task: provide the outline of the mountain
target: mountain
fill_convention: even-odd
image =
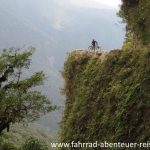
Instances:
[[[64,91],[66,95],[66,101],[64,117],[62,123],[61,142],[67,142],[74,141],[74,143],[78,143],[78,141],[84,141],[84,143],[95,142],[102,143],[105,141],[108,143],[124,142],[127,143],[132,141],[134,143],[147,142],[150,138],[149,132],[147,132],[149,129],[150,123],[147,118],[150,114],[149,108],[150,106],[149,100],[150,92],[149,94],[150,88],[150,59],[150,55],[149,48],[142,48],[136,49],[113,50],[109,52],[102,53],[98,53],[83,51],[75,51],[69,54],[68,58],[65,64],[63,74],[65,81],[65,87]],[[80,148],[83,150],[88,148],[84,148]],[[94,149],[100,149],[98,147]],[[136,149],[142,149],[137,147]],[[127,147],[123,149],[128,149]]]
[[[33,57],[33,63],[31,72],[42,70],[45,72],[48,78],[45,87],[42,87],[44,93],[46,93],[54,103],[63,108],[64,104],[64,97],[60,93],[60,89],[63,85],[63,79],[62,79],[59,71],[62,70],[63,65],[67,52],[74,49],[83,48],[87,48],[91,44],[91,40],[94,38],[98,41],[102,48],[106,50],[112,48],[121,47],[122,42],[124,37],[123,25],[119,23],[120,19],[116,15],[118,9],[107,8],[101,8],[73,7],[68,1],[68,4],[63,1],[49,0],[6,0],[1,0],[0,3],[0,48],[18,47],[29,46],[31,45],[37,49]],[[41,123],[52,128],[52,129],[57,130],[60,126],[56,123],[60,122],[62,110],[54,112],[47,116],[42,118]]]

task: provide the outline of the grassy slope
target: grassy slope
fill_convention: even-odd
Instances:
[[[147,49],[143,49],[139,50],[115,50],[103,55],[84,51],[75,51],[69,54],[69,56],[65,64],[63,74],[65,81],[65,87],[64,92],[66,96],[66,106],[62,126],[61,140],[67,142],[73,141],[90,142],[101,141],[116,142],[120,141],[125,142],[146,142],[150,140],[150,121],[149,119],[150,113],[150,53]]]

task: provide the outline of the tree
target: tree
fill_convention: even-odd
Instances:
[[[121,8],[119,14],[123,19],[123,21],[127,23],[127,31],[129,31],[133,33],[134,41],[134,45],[135,43],[136,47],[140,47],[142,45],[149,45],[150,43],[150,16],[149,18],[150,10],[150,1],[148,0],[122,0],[122,3]]]
[[[27,72],[30,68],[31,61],[31,57],[35,49],[31,48],[27,50],[22,51],[21,49],[12,48],[10,49],[6,49],[1,52],[0,59],[0,134],[6,127],[8,132],[9,130],[9,125],[18,122],[27,122],[34,121],[40,117],[42,115],[51,111],[55,109],[56,107],[52,105],[48,98],[34,87],[42,85],[45,79],[45,76],[43,72],[36,72],[32,75],[27,77],[28,76],[23,73]]]
[[[21,148],[21,150],[48,150],[48,146],[46,145],[44,141],[40,141],[39,139],[31,137],[32,138],[30,138],[27,140],[26,141]]]

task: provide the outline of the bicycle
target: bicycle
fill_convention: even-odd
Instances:
[[[92,45],[87,48],[90,50],[94,50],[94,51],[98,50],[101,51],[101,47],[98,45],[94,46]]]

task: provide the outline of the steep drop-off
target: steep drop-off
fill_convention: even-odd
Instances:
[[[64,92],[66,96],[66,102],[64,116],[62,123],[61,142],[69,142],[73,141],[78,142],[96,142],[94,141],[103,142],[105,141],[110,142],[146,142],[150,140],[150,118],[149,120],[150,112],[150,52],[145,48],[138,50],[114,50],[107,53],[97,53],[85,51],[74,51],[70,53],[66,62],[64,66],[63,76],[65,80],[65,85]],[[80,150],[87,148],[79,148]]]

